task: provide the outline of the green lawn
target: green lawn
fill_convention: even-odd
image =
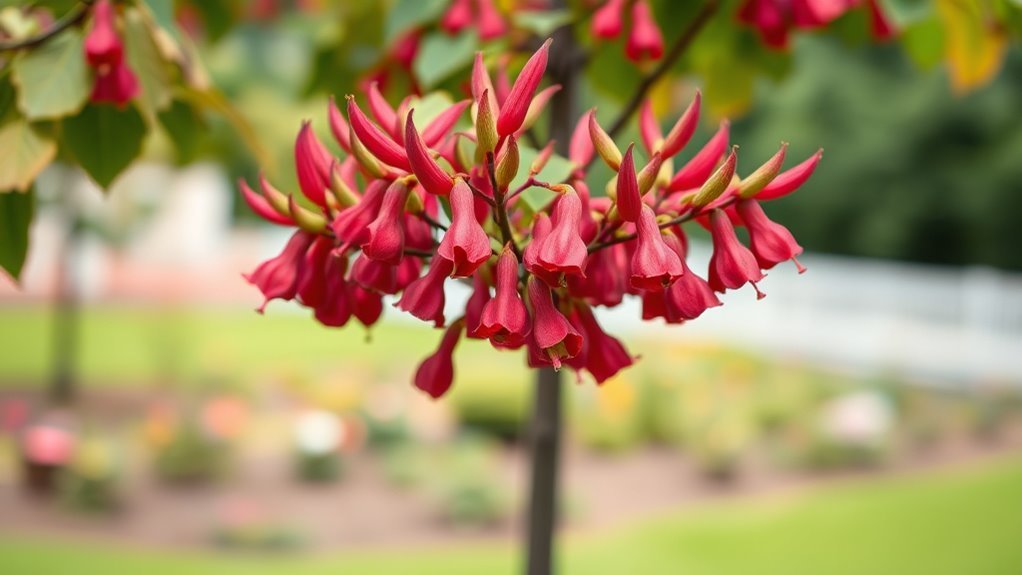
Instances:
[[[604,533],[574,536],[566,544],[561,573],[593,575],[654,574],[719,575],[1016,575],[1022,572],[1022,460],[922,477],[901,478],[827,488],[803,496],[712,504]],[[85,546],[18,536],[0,539],[0,572],[7,574],[81,575],[119,573],[213,575],[264,574],[311,575],[441,573],[445,575],[517,574],[520,564],[510,548],[496,546],[477,546],[435,550],[363,551],[304,558],[276,558],[168,553]]]

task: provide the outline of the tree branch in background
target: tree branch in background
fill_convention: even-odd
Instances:
[[[644,77],[637,87],[636,91],[611,125],[608,132],[611,137],[616,137],[639,107],[649,91],[661,77],[665,75],[681,56],[703,28],[717,11],[721,0],[708,0],[703,6],[689,25],[674,42],[656,68]]]
[[[41,44],[68,28],[82,21],[87,15],[93,0],[81,0],[72,10],[60,19],[54,22],[52,26],[46,30],[36,35],[20,39],[5,41],[0,41],[0,52],[15,51],[15,50],[31,48]]]

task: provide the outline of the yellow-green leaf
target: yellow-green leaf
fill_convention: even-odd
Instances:
[[[92,90],[92,76],[87,68],[84,55],[82,34],[77,30],[70,29],[16,59],[13,64],[13,79],[18,88],[18,107],[29,120],[54,119],[73,114],[80,110],[86,102]]]
[[[156,113],[166,109],[171,104],[171,83],[168,66],[153,41],[150,30],[141,13],[134,9],[127,9],[124,14],[124,35],[126,54],[130,66],[138,78],[141,90],[140,97],[143,111],[150,120]]]
[[[946,55],[951,77],[952,87],[959,92],[964,92],[986,84],[996,75],[1003,61],[1007,43],[1004,31],[992,23],[985,12],[985,8],[978,3],[955,0],[938,0],[937,4],[938,14],[944,26]]]
[[[19,118],[0,127],[0,167],[0,193],[14,190],[23,192],[29,189],[36,177],[53,159],[57,150],[55,142],[35,131],[27,121]]]

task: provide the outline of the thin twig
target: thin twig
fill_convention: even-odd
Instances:
[[[499,187],[496,180],[495,169],[495,154],[489,151],[486,155],[486,166],[491,187],[494,193],[493,217],[501,231],[503,244],[510,244],[516,256],[521,260],[521,252],[514,238],[510,225],[506,208],[504,194]]]
[[[0,42],[0,52],[4,52],[30,48],[40,45],[64,30],[82,21],[87,15],[93,0],[81,0],[79,4],[62,18],[53,23],[51,27],[44,31],[36,35],[25,38]]]
[[[434,219],[424,212],[420,212],[416,215],[421,219],[429,225],[437,229],[445,231],[449,228],[445,225]]]
[[[407,247],[402,251],[406,255],[428,258],[434,256],[433,252],[414,248]]]
[[[608,132],[611,137],[616,136],[624,127],[641,104],[646,95],[656,82],[670,70],[703,28],[719,8],[720,0],[708,0],[687,27],[675,41],[655,69],[645,76],[639,84],[636,91],[611,125]]]

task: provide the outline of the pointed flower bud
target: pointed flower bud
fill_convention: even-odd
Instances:
[[[589,130],[589,118],[591,111],[578,120],[570,141],[569,152],[569,158],[575,166],[576,170],[580,170],[590,162],[594,151],[592,141]]]
[[[493,84],[484,62],[482,52],[476,52],[471,73],[471,87],[473,99],[478,103],[484,97],[488,100],[488,104],[491,114],[495,115],[499,110],[499,106]]]
[[[667,246],[653,211],[649,206],[643,205],[637,225],[637,246],[632,258],[630,284],[633,288],[651,291],[661,291],[672,283],[683,274],[684,269],[678,255]]]
[[[594,13],[591,25],[591,32],[594,37],[606,40],[615,38],[621,33],[623,26],[623,14],[626,3],[626,0],[608,0]]]
[[[495,177],[497,185],[501,190],[506,190],[518,173],[520,159],[518,146],[515,138],[512,135],[508,140],[503,153],[495,169]]]
[[[746,178],[742,179],[739,185],[738,195],[742,198],[749,198],[753,197],[757,194],[777,176],[783,164],[788,143],[782,143],[780,148],[777,153]]]
[[[458,34],[461,30],[471,25],[473,18],[471,4],[471,0],[453,0],[448,8],[443,15],[440,21],[441,28],[450,35]]]
[[[338,207],[342,209],[350,207],[358,203],[359,199],[358,195],[347,182],[343,173],[344,168],[335,161],[330,170],[330,188]]]
[[[795,258],[804,251],[786,227],[768,219],[760,203],[754,199],[742,199],[737,204],[737,212],[749,232],[750,247],[761,269],[772,269],[776,264],[790,259],[801,274],[807,269]]]
[[[453,277],[467,277],[488,260],[491,254],[489,238],[476,218],[474,196],[467,183],[458,177],[450,193],[450,201],[452,213],[451,224],[444,236],[438,249],[438,256],[453,263]]]
[[[405,150],[387,134],[369,120],[358,106],[353,96],[347,96],[348,119],[353,133],[360,143],[376,158],[386,164],[410,172],[411,167]],[[354,148],[356,142],[352,142]]]
[[[668,187],[671,192],[693,189],[703,184],[712,173],[717,164],[726,152],[729,138],[729,122],[724,120],[715,134],[693,158],[681,168],[677,174],[673,177]]]
[[[295,164],[298,182],[303,195],[320,207],[326,207],[326,190],[330,185],[330,169],[332,162],[331,155],[315,135],[310,122],[304,121],[300,130],[295,145]]]
[[[500,136],[507,136],[516,132],[523,124],[530,104],[546,69],[551,40],[547,39],[538,51],[530,57],[516,79],[500,109],[497,122],[497,131]]]
[[[414,378],[414,385],[434,399],[438,399],[446,393],[452,385],[454,376],[453,353],[458,342],[463,328],[464,321],[456,321],[445,332],[437,350],[420,364],[416,371]]]
[[[530,102],[526,116],[521,126],[515,133],[516,138],[532,127],[539,118],[554,95],[561,90],[561,85],[552,85],[540,91]]]
[[[398,124],[396,112],[390,105],[380,91],[379,82],[374,81],[370,84],[367,95],[371,113],[381,127],[392,140],[400,140],[401,134],[397,129]]]
[[[731,183],[734,176],[737,162],[736,150],[737,146],[734,146],[725,161],[704,183],[692,200],[693,206],[702,207],[708,205],[719,197],[727,190]]]
[[[296,201],[293,196],[288,196],[288,202],[289,214],[299,228],[314,234],[318,234],[324,232],[327,227],[327,222],[325,217],[318,213],[315,213],[299,205]]]
[[[424,189],[433,194],[444,196],[448,195],[454,185],[454,179],[443,170],[433,157],[420,136],[415,126],[413,119],[414,110],[410,110],[407,118],[405,132],[405,146],[411,169]]]
[[[464,112],[471,104],[471,100],[462,100],[451,105],[433,119],[426,127],[422,134],[423,142],[429,147],[435,146],[441,142],[449,134]]]
[[[659,124],[653,112],[651,100],[647,99],[642,102],[639,112],[639,125],[641,138],[646,152],[651,155],[656,151],[660,149],[663,143],[663,136]]]
[[[593,376],[597,384],[601,384],[615,375],[623,369],[632,365],[635,361],[620,341],[604,332],[595,317],[591,308],[582,304],[575,311],[576,322],[580,327],[584,335],[587,351],[585,358],[584,368]]]
[[[549,234],[541,241],[536,255],[538,266],[552,274],[562,274],[583,276],[587,255],[586,245],[581,236],[582,204],[577,192],[569,185],[558,185],[556,190],[561,194],[555,201],[553,209],[553,225]]]
[[[789,194],[803,185],[813,173],[824,151],[820,149],[812,156],[803,162],[778,175],[757,194],[756,198],[761,201],[773,200]]]
[[[393,182],[386,190],[380,208],[376,217],[368,227],[369,241],[362,246],[366,256],[372,259],[393,265],[397,265],[402,259],[405,241],[404,218],[404,208],[410,191],[402,179]]]
[[[723,210],[715,209],[710,214],[710,228],[713,244],[713,250],[709,267],[709,284],[715,291],[723,293],[727,289],[738,289],[746,283],[751,283],[756,291],[758,300],[765,296],[755,284],[764,277],[753,253],[740,243],[730,220]]]
[[[485,88],[478,100],[477,106],[476,123],[476,136],[478,149],[482,154],[491,153],[495,150],[498,140],[498,135],[496,129],[496,120],[495,113],[491,108],[492,104],[489,96],[490,92]]]
[[[338,251],[342,252],[352,245],[361,245],[369,240],[368,226],[376,217],[381,205],[388,186],[385,180],[376,180],[367,187],[364,195],[356,205],[339,213],[331,224],[334,235],[343,242]]]
[[[478,12],[478,16],[477,27],[480,39],[485,41],[495,39],[504,35],[507,31],[507,24],[492,0],[477,0]]]
[[[634,145],[629,145],[623,157],[618,172],[616,190],[616,202],[618,215],[623,220],[629,222],[637,222],[639,218],[642,204],[641,194],[634,163],[633,154]]]
[[[538,152],[530,166],[529,172],[530,176],[536,176],[544,169],[552,156],[554,152],[554,146],[555,142],[551,141]]]
[[[663,56],[664,48],[664,43],[661,31],[652,14],[649,5],[646,0],[635,0],[632,5],[632,27],[625,48],[626,56],[634,62],[640,62],[646,60],[658,60]]]
[[[330,96],[328,107],[328,118],[332,134],[341,148],[351,154],[350,131],[350,127],[347,121],[337,107],[334,97]]]
[[[661,151],[664,158],[671,158],[680,152],[691,139],[698,124],[701,102],[701,93],[697,90],[692,101],[664,139],[664,141]]]
[[[454,269],[454,263],[442,257],[434,257],[426,273],[406,287],[400,300],[394,306],[424,321],[433,321],[436,327],[441,327],[444,323],[444,307],[445,301],[444,282]]]
[[[656,183],[657,177],[663,164],[663,160],[660,152],[655,152],[650,160],[637,175],[637,184],[640,196],[643,196],[652,189],[653,185]]]
[[[238,184],[240,190],[243,198],[252,211],[265,220],[278,225],[292,226],[296,225],[291,217],[279,213],[270,205],[266,198],[258,194],[252,190],[244,179],[239,179]]]
[[[533,315],[533,333],[537,346],[544,356],[544,360],[552,364],[555,369],[560,369],[562,360],[574,357],[581,352],[583,344],[583,338],[580,334],[554,305],[550,288],[542,281],[536,278],[529,278],[527,286],[527,292]]]
[[[243,276],[245,280],[254,285],[261,291],[264,297],[264,303],[256,310],[262,314],[268,302],[274,299],[292,300],[296,295],[299,269],[303,262],[305,254],[316,236],[302,230],[298,230],[292,235],[281,254],[261,264],[251,273]]]
[[[494,296],[484,307],[479,325],[475,332],[478,337],[488,338],[496,348],[518,349],[524,344],[531,328],[527,310],[518,290],[518,260],[508,244],[503,250],[497,264]]]
[[[599,125],[595,115],[595,108],[589,112],[588,124],[590,137],[594,148],[607,165],[613,170],[619,171],[622,160],[622,155],[619,149],[607,132]]]

